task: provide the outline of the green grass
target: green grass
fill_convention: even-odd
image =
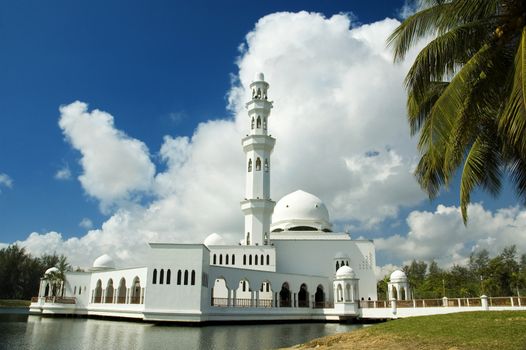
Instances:
[[[441,343],[441,348],[457,347],[463,349],[522,349],[526,349],[526,311],[500,311],[498,312],[468,312],[452,314],[407,318],[391,321],[368,328],[367,333],[373,335],[384,335],[388,334],[420,344],[424,347],[428,345],[432,348]]]
[[[31,302],[30,300],[26,300],[6,299],[0,299],[0,308],[6,308],[25,307],[29,307],[29,306]]]

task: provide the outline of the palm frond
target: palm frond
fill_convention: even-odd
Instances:
[[[491,135],[494,137],[488,137],[480,136],[475,140],[465,160],[461,176],[460,187],[460,202],[463,221],[465,225],[468,219],[467,208],[470,202],[471,194],[475,187],[481,186],[491,193],[495,195],[500,191],[501,186],[502,166],[501,168],[502,161],[499,152],[496,135]]]
[[[407,52],[416,42],[416,41],[429,35],[434,35],[440,31],[445,32],[443,22],[445,22],[448,17],[451,7],[450,3],[437,2],[434,6],[431,6],[420,11],[407,18],[387,39],[387,45],[394,48],[394,60],[399,61],[403,60]]]

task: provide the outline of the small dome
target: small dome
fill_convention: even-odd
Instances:
[[[59,269],[56,267],[50,267],[52,268],[48,268],[45,272],[45,275],[47,275],[51,273],[59,272]]]
[[[206,246],[223,245],[226,243],[225,242],[222,236],[216,233],[213,233],[208,236],[207,236],[203,242],[203,244]]]
[[[265,80],[264,75],[262,72],[260,72],[256,74],[254,80],[255,81],[263,81]]]
[[[94,270],[98,270],[113,269],[115,268],[115,264],[113,260],[108,254],[104,254],[104,255],[98,257],[94,262],[92,268]]]
[[[399,270],[395,270],[390,276],[390,282],[405,282],[407,281],[407,277],[405,273],[403,271]]]
[[[341,278],[356,278],[355,272],[354,271],[351,267],[347,266],[343,266],[339,268],[336,273],[336,278],[340,279]]]
[[[345,259],[349,260],[350,258],[351,257],[347,254],[342,252],[337,252],[334,257],[334,259],[342,259],[346,260]]]
[[[276,203],[272,217],[272,222],[271,231],[331,231],[331,227],[328,210],[320,198],[301,190],[298,190],[285,196]]]

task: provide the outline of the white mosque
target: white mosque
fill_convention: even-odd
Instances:
[[[56,268],[49,269],[41,280],[39,296],[33,299],[30,309],[32,314],[64,314],[129,318],[151,321],[197,322],[299,320],[338,320],[364,316],[362,311],[365,304],[376,306],[377,294],[375,272],[375,248],[372,240],[353,239],[346,232],[333,232],[328,211],[323,202],[316,196],[300,190],[290,193],[276,203],[270,197],[271,154],[276,140],[268,134],[268,121],[273,103],[268,98],[269,85],[260,72],[250,86],[253,96],[247,104],[249,133],[241,142],[246,158],[246,172],[245,199],[240,203],[245,219],[244,231],[239,244],[231,245],[225,244],[221,236],[215,233],[208,236],[203,243],[189,244],[167,243],[150,243],[149,257],[141,267],[117,267],[110,256],[103,255],[96,259],[88,272],[67,272],[64,281],[57,287],[51,276],[56,272]],[[389,297],[395,299],[410,299],[407,278],[403,272],[396,271],[389,286]]]

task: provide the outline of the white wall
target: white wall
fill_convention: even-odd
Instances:
[[[294,273],[326,276],[332,281],[334,278],[336,270],[334,257],[339,251],[348,254],[350,258],[350,264],[359,279],[359,298],[377,300],[376,279],[374,271],[375,261],[375,254],[374,243],[368,240],[332,239],[325,240],[317,239],[286,239],[282,238],[278,239],[273,238],[272,241],[276,249],[276,271],[280,273]],[[284,233],[279,236],[284,237],[286,233]],[[331,284],[331,296],[332,294],[332,282]]]
[[[210,252],[210,258],[209,262],[211,266],[217,266],[232,267],[265,271],[275,271],[276,268],[275,263],[276,259],[275,248],[272,246],[263,246],[227,245],[224,246],[219,245],[215,246],[209,246]],[[229,254],[229,264],[226,264],[226,255]],[[232,264],[232,255],[235,255],[235,264]],[[243,256],[246,256],[246,264],[243,264]],[[264,264],[261,264],[261,256],[264,256]],[[267,255],[269,255],[269,264],[266,264]],[[255,256],[258,256],[258,265],[255,264],[256,261]],[[249,264],[250,260],[250,256],[252,256],[252,264]],[[216,255],[216,262],[214,265],[214,255]],[[222,259],[219,258],[222,254]]]

